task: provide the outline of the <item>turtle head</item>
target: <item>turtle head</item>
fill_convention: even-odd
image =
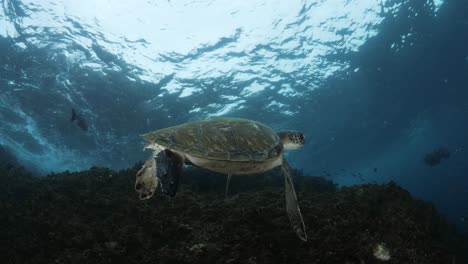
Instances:
[[[285,150],[293,150],[297,149],[301,147],[305,144],[305,137],[303,133],[298,131],[280,131],[282,132],[278,132],[278,134]]]

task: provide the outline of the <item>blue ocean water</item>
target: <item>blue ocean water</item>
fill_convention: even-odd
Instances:
[[[303,149],[288,154],[291,164],[310,175],[325,176],[343,185],[395,181],[416,196],[430,201],[455,223],[462,225],[460,218],[468,216],[468,138],[468,5],[466,1],[420,1],[386,0],[380,1],[342,0],[239,1],[217,0],[198,1],[156,0],[111,1],[107,0],[60,1],[0,0],[0,145],[5,146],[25,165],[39,174],[66,170],[77,171],[96,165],[118,169],[128,167],[148,156],[142,150],[144,143],[139,135],[149,131],[190,121],[217,116],[234,116],[255,119],[278,129],[296,129],[305,132],[307,143]],[[429,166],[423,162],[425,155],[440,147],[449,149],[451,156],[435,166]],[[70,120],[73,108],[86,123],[86,130]]]

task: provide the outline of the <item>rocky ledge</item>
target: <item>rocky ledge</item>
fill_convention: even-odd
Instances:
[[[340,188],[331,182],[319,177],[304,176],[299,170],[294,173],[296,190],[309,237],[307,242],[300,241],[290,227],[285,208],[283,180],[277,171],[261,175],[233,177],[229,199],[224,199],[225,176],[196,169],[187,169],[182,179],[182,184],[176,197],[170,198],[157,194],[149,200],[140,202],[133,188],[135,176],[139,163],[134,168],[117,172],[103,168],[93,168],[83,172],[53,174],[43,177],[34,177],[19,167],[0,168],[0,252],[3,263],[238,263],[357,263],[462,263],[463,244],[454,227],[446,223],[431,204],[414,198],[406,191],[393,183],[382,185],[371,184]]]

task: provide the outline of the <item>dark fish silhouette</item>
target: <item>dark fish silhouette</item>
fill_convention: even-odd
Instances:
[[[445,159],[449,158],[451,153],[450,152],[447,148],[441,147],[439,147],[431,152],[426,154],[424,158],[424,161],[427,165],[432,167],[437,165],[444,159]]]
[[[462,223],[464,223],[468,228],[468,217],[464,216],[463,215],[460,219]]]
[[[88,130],[88,126],[85,120],[81,115],[77,114],[74,108],[72,108],[72,116],[70,120],[70,122],[74,122],[76,121],[77,126],[81,128],[83,131],[87,131]]]

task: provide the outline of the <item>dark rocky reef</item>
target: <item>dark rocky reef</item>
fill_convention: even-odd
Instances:
[[[331,182],[319,177],[304,177],[299,170],[294,173],[299,202],[308,231],[309,242],[301,242],[291,230],[285,209],[283,180],[276,171],[255,177],[239,176],[233,177],[230,199],[224,200],[225,176],[194,169],[186,169],[179,192],[174,199],[159,194],[147,201],[139,201],[133,187],[138,166],[118,172],[96,167],[77,173],[61,173],[38,178],[16,169],[0,169],[0,249],[2,263],[210,263],[357,263],[461,263],[462,241],[453,227],[447,224],[429,203],[412,198],[410,194],[393,183],[382,185],[365,185],[343,188],[338,188]]]
[[[9,170],[15,167],[19,167],[19,164],[16,158],[8,149],[1,145],[0,146],[0,168],[2,168],[6,170]]]

